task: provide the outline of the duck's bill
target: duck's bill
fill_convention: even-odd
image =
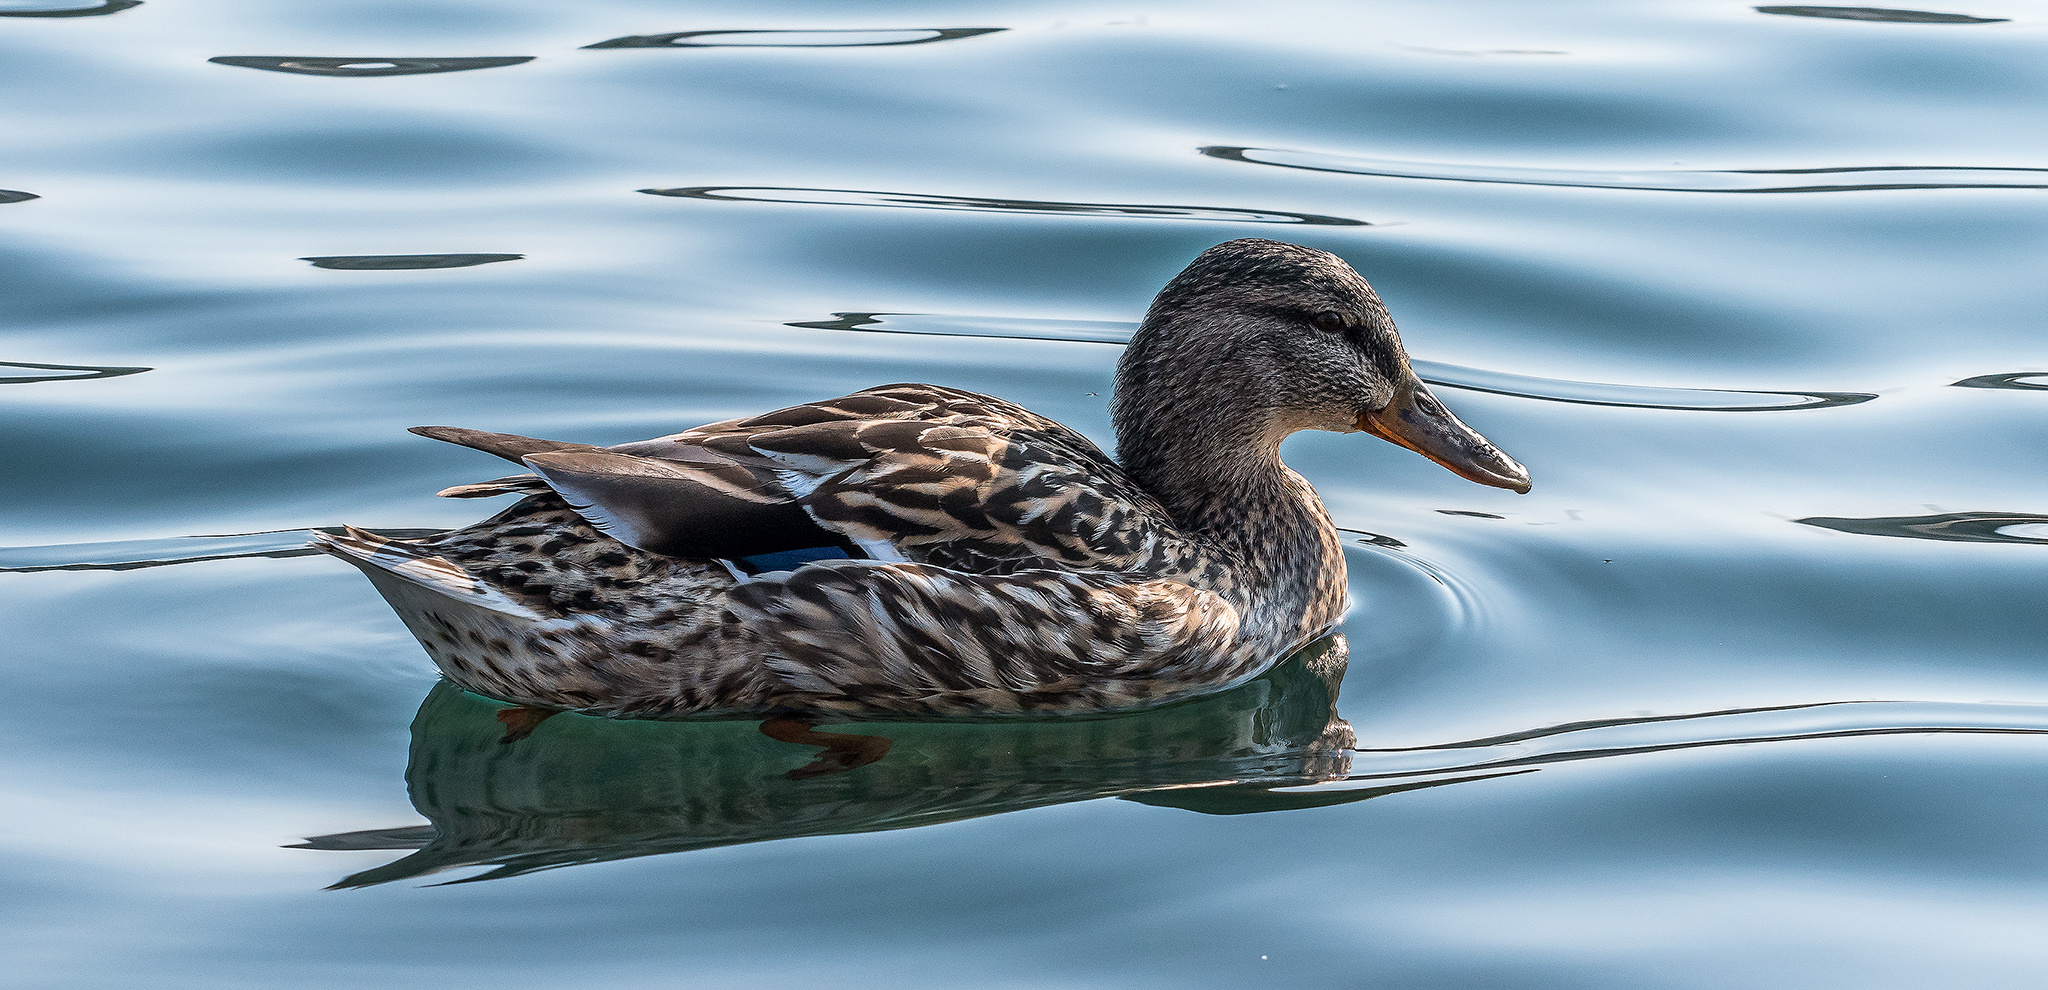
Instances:
[[[1392,401],[1383,409],[1362,413],[1357,424],[1360,429],[1417,452],[1465,478],[1478,483],[1527,494],[1531,487],[1530,475],[1523,466],[1455,417],[1420,381],[1412,381],[1398,389]]]

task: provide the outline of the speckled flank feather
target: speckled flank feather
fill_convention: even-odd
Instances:
[[[1074,431],[1001,399],[937,386],[899,383],[611,448],[438,426],[413,432],[494,453],[533,471],[443,491],[450,496],[525,495],[515,506],[479,524],[411,543],[353,530],[315,543],[367,572],[449,678],[467,689],[521,705],[630,717],[782,715],[906,718],[1094,713],[1150,706],[1221,689],[1245,680],[1335,624],[1345,606],[1344,560],[1334,527],[1309,484],[1278,461],[1279,442],[1297,429],[1353,430],[1401,396],[1421,394],[1383,306],[1362,279],[1334,255],[1275,242],[1243,239],[1207,251],[1162,292],[1120,364],[1114,408],[1122,466]]]

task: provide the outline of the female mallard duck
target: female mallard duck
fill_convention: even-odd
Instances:
[[[534,472],[443,491],[457,498],[521,492],[529,497],[483,523],[413,542],[353,530],[315,542],[368,574],[452,682],[522,708],[506,716],[515,738],[558,709],[627,718],[762,717],[779,738],[802,739],[814,721],[1095,713],[1152,706],[1224,689],[1249,679],[1337,623],[1347,598],[1339,536],[1312,487],[1278,459],[1281,440],[1298,430],[1366,431],[1415,450],[1478,483],[1527,492],[1527,471],[1449,413],[1414,374],[1384,304],[1350,265],[1325,251],[1250,238],[1211,247],[1163,288],[1119,362],[1112,409],[1120,459],[1112,461],[1076,432],[1000,399],[927,384],[889,385],[641,442],[605,448],[437,426],[412,432],[501,455]]]

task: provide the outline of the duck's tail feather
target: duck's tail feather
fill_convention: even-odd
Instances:
[[[393,539],[351,526],[344,526],[341,534],[316,532],[311,541],[314,548],[352,563],[365,572],[390,599],[393,588],[388,585],[392,578],[409,589],[423,590],[465,604],[522,619],[539,620],[543,617],[497,588],[473,576],[448,559],[434,555],[431,549],[411,542]]]
[[[556,452],[603,452],[605,448],[590,445],[533,438],[515,435],[444,426],[421,426],[408,429],[411,433],[480,450],[516,462],[530,454]]]
[[[479,498],[510,494],[534,494],[550,490],[546,482],[536,474],[529,473],[509,476],[478,483],[450,487],[437,493],[438,497],[455,498]]]

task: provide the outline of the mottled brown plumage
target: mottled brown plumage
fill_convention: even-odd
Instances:
[[[367,572],[452,681],[517,705],[627,717],[768,716],[935,718],[1094,713],[1149,707],[1242,683],[1335,624],[1345,605],[1344,565],[1335,529],[1310,485],[1278,460],[1279,441],[1299,429],[1375,432],[1483,482],[1526,491],[1526,472],[1444,411],[1414,376],[1384,306],[1350,267],[1328,253],[1270,241],[1240,240],[1208,250],[1163,290],[1120,363],[1114,409],[1122,466],[1074,431],[1000,399],[932,385],[898,384],[611,448],[436,427],[415,432],[493,452],[534,471],[443,492],[462,497],[517,493],[525,499],[486,522],[421,541],[390,541],[358,530],[317,542]],[[809,548],[831,548],[832,560],[782,556]]]

